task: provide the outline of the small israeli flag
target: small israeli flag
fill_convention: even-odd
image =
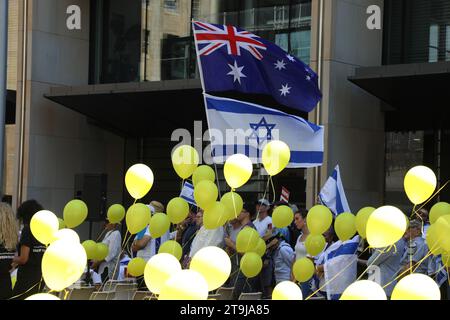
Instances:
[[[348,204],[340,174],[339,165],[337,165],[332,174],[327,181],[323,187],[319,195],[320,202],[327,207],[333,212],[335,216],[345,212],[352,212]]]
[[[181,192],[180,197],[187,201],[189,203],[196,206],[196,203],[194,197],[194,188],[193,184],[189,183],[190,182],[185,181]]]

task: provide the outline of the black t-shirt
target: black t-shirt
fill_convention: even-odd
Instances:
[[[29,256],[28,260],[26,264],[20,266],[18,272],[23,275],[30,274],[33,278],[37,276],[38,273],[40,278],[41,274],[41,263],[43,255],[46,249],[46,247],[37,240],[32,234],[29,226],[25,226],[22,231],[19,243],[19,249],[18,251],[20,255],[20,250],[21,246],[26,246],[30,248]]]
[[[15,251],[10,251],[5,248],[3,244],[0,243],[0,279],[10,277],[9,270],[11,269],[11,265],[13,258],[15,254]]]

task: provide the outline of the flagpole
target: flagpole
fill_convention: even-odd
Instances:
[[[195,33],[194,24],[193,25],[194,21],[193,18],[191,21],[193,33],[195,50],[196,52],[197,61],[199,70],[200,78],[202,89],[202,93],[204,102],[206,117],[207,118],[208,132],[210,138],[211,146],[212,144],[211,134],[209,129],[210,127],[210,123],[207,108],[207,103],[205,95],[206,92],[204,82],[202,66],[201,60],[199,56],[198,49],[197,41]],[[218,173],[217,166],[214,160],[214,157],[212,153],[212,146],[211,149],[211,155],[215,171],[219,195],[219,198],[221,198],[221,191]],[[203,159],[203,154],[202,157]]]

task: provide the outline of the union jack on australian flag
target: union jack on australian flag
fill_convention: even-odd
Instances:
[[[312,71],[310,67],[295,57],[289,54],[276,45],[249,32],[233,26],[217,25],[194,20],[193,24],[197,53],[203,76],[204,91],[209,92],[236,91],[245,93],[270,95],[282,105],[306,112],[312,111],[323,96],[318,88],[318,75]]]

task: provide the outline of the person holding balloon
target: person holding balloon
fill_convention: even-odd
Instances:
[[[15,256],[12,263],[13,268],[18,267],[16,284],[15,284],[13,292],[13,298],[21,300],[38,293],[42,291],[44,287],[44,282],[42,279],[41,261],[46,250],[46,246],[39,242],[33,235],[31,231],[30,224],[33,215],[43,209],[42,205],[35,200],[27,200],[18,207],[17,212],[17,217],[23,225],[19,242],[18,256]]]
[[[102,243],[108,246],[108,255],[101,261],[97,260],[93,261],[92,268],[94,270],[101,275],[102,281],[104,284],[108,279],[115,280],[117,279],[119,271],[119,260],[121,253],[121,245],[122,237],[119,229],[120,223],[111,223],[107,218],[105,222],[105,229],[106,233],[102,241]]]
[[[427,255],[429,251],[424,239],[422,237],[422,223],[417,220],[412,220],[409,225],[403,238],[407,241],[406,249],[400,262],[401,268],[399,274],[405,273],[406,276],[406,270],[412,268],[411,273],[413,269],[415,273],[428,274],[428,261],[429,257],[424,260]],[[418,265],[416,264],[421,263]]]
[[[12,294],[12,287],[10,271],[12,261],[16,251],[16,247],[18,243],[18,224],[12,209],[9,204],[2,202],[0,205],[0,284],[0,300],[5,300],[11,298]]]

